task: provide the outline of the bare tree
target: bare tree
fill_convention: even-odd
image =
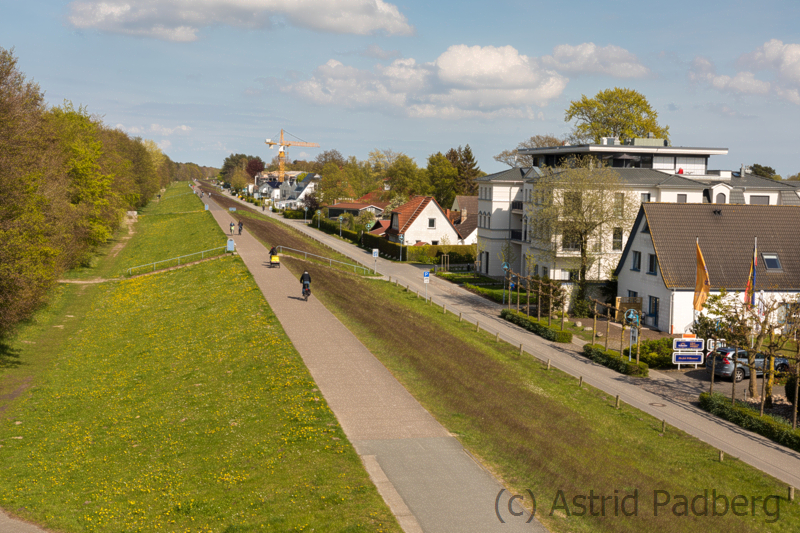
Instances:
[[[565,139],[551,134],[545,135],[535,135],[526,140],[519,143],[516,148],[509,150],[505,150],[494,156],[495,160],[513,167],[517,166],[522,167],[529,167],[533,166],[533,156],[521,155],[518,153],[520,149],[529,148],[538,148],[558,146],[563,145]]]
[[[640,202],[629,194],[619,175],[612,169],[601,166],[593,157],[575,157],[567,161],[565,166],[543,169],[542,175],[534,180],[531,202],[526,205],[526,214],[532,225],[535,256],[541,262],[552,262],[558,257],[561,262],[569,265],[576,274],[578,289],[574,306],[576,313],[588,312],[586,289],[590,269],[597,264],[597,280],[605,277],[598,260],[609,252],[621,251],[624,232],[630,228],[638,212]]]

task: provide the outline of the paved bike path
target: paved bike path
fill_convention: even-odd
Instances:
[[[465,320],[473,323],[480,322],[481,328],[493,333],[500,333],[500,338],[518,346],[522,344],[525,351],[542,360],[551,360],[553,366],[576,377],[583,376],[584,382],[613,396],[620,395],[622,401],[652,415],[724,452],[729,456],[735,457],[793,487],[800,487],[800,454],[752,432],[743,429],[706,412],[693,404],[677,399],[668,393],[656,394],[644,389],[634,378],[628,377],[588,360],[577,353],[576,346],[562,345],[542,339],[500,318],[499,313],[502,306],[432,276],[427,291],[432,300],[455,314],[462,313]],[[372,268],[375,263],[370,253],[336,237],[309,227],[301,221],[292,221],[280,218],[284,222],[365,266]],[[377,258],[377,272],[389,277],[414,291],[425,292],[422,271],[428,268]],[[650,382],[656,389],[662,384],[665,391],[676,390],[681,386],[675,378],[666,373],[650,370]]]
[[[502,485],[464,450],[460,443],[423,408],[351,332],[313,296],[306,302],[301,297],[300,281],[285,268],[269,268],[268,250],[244,229],[243,235],[233,235],[237,250],[293,344],[300,354],[319,388],[363,462],[378,490],[406,532],[454,533],[467,531],[540,532],[547,531],[535,518],[528,524],[529,515],[510,499],[507,490],[497,501]],[[210,210],[224,231],[228,229],[232,217],[211,200]],[[508,511],[509,503],[520,516],[514,516]],[[506,522],[498,521],[496,508]]]

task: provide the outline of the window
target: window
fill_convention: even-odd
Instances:
[[[614,198],[614,215],[618,218],[622,218],[624,211],[624,193],[615,193]]]
[[[431,241],[431,243],[433,246],[439,245],[439,241],[438,240],[435,240]]]
[[[567,215],[581,211],[581,192],[564,192],[564,209]]]
[[[777,254],[773,253],[762,253],[762,257],[766,270],[771,271],[778,271],[782,270],[781,264]]]
[[[633,251],[632,253],[631,270],[638,271],[640,271],[641,267],[641,252],[637,251]]]
[[[641,193],[641,203],[647,203],[651,201],[651,194],[649,193]]]
[[[627,290],[629,299],[630,298],[634,298],[638,297],[638,292],[636,291]]]
[[[651,296],[649,298],[649,306],[648,315],[654,318],[653,325],[657,325],[659,310],[660,305],[659,298]]]
[[[491,215],[488,215],[487,220],[487,224],[486,226],[489,230],[491,227]]]
[[[565,231],[562,238],[562,249],[564,250],[575,251],[580,250],[580,237],[578,233],[573,231]]]
[[[549,277],[549,271],[548,267],[544,267],[543,265],[542,270],[542,277],[547,278]]]
[[[753,205],[770,205],[769,196],[763,196],[751,195],[750,197],[750,201],[749,203]]]
[[[613,230],[612,251],[621,251],[622,247],[623,233],[622,228],[614,228]]]
[[[678,194],[677,197],[677,203],[687,203],[687,194]]]
[[[649,256],[648,267],[647,274],[654,275],[658,274],[657,273],[657,258],[655,254],[648,254]]]
[[[533,268],[533,274],[534,276],[538,276],[539,274],[539,266],[537,263]]]
[[[435,229],[436,227],[436,219],[434,218],[428,218],[428,229]]]
[[[726,202],[726,195],[723,193],[718,193],[716,196],[716,202],[714,203],[721,204],[725,204]]]
[[[391,224],[392,229],[399,230],[399,224],[398,219],[399,215],[397,214],[393,214],[392,217],[392,226]]]

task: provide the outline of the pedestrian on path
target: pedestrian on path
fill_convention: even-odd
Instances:
[[[233,235],[234,231],[235,225],[233,221],[231,221],[230,226],[230,234]]]
[[[243,227],[243,222],[241,221],[239,221],[238,226],[238,234],[241,235]]]

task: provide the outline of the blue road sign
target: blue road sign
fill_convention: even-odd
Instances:
[[[672,356],[673,364],[703,364],[703,352],[673,352]]]
[[[704,339],[673,339],[673,350],[678,351],[702,351],[704,348]]]
[[[502,267],[504,270],[508,270],[509,268],[509,264],[507,262],[503,262]]]

